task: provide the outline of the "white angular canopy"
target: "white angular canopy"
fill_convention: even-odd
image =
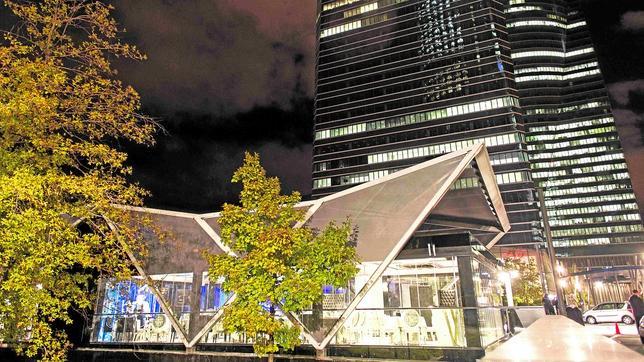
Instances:
[[[330,221],[343,222],[347,217],[358,230],[357,256],[364,262],[380,262],[378,266],[365,285],[321,341],[306,332],[306,328],[292,315],[292,321],[299,323],[310,343],[318,349],[324,348],[371,287],[380,277],[389,264],[393,261],[414,233],[422,226],[472,230],[489,249],[509,230],[510,226],[484,143],[430,160],[378,179],[317,200],[299,203],[298,207],[307,209],[305,224],[322,230]],[[140,264],[134,255],[130,255],[144,277],[153,273],[173,273],[203,268],[202,261],[195,260],[203,249],[234,255],[221,241],[219,235],[220,229],[217,223],[218,213],[195,214],[143,208],[125,207],[135,212],[151,214],[153,220],[175,231],[166,245],[150,248],[151,254]],[[186,331],[181,331],[186,348],[194,346],[222,315],[221,310],[189,341]],[[172,313],[164,307],[164,313],[173,320],[175,327],[179,325]]]

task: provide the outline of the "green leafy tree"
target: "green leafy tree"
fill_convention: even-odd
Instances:
[[[515,305],[523,306],[540,305],[541,303],[543,292],[539,273],[534,258],[528,258],[528,262],[525,262],[517,258],[509,258],[505,260],[505,267],[510,270],[515,270],[519,273],[519,277],[512,279],[512,289]]]
[[[210,264],[209,275],[224,277],[223,290],[236,294],[236,299],[224,309],[223,326],[230,332],[244,333],[253,340],[255,352],[260,356],[268,354],[270,359],[279,348],[290,349],[299,344],[299,329],[275,317],[277,307],[284,313],[301,311],[320,301],[323,285],[345,286],[357,271],[357,259],[355,247],[355,235],[348,221],[341,224],[330,223],[324,230],[318,232],[306,226],[294,227],[304,221],[305,211],[294,207],[300,200],[300,193],[294,192],[289,195],[281,195],[279,179],[267,177],[258,155],[247,153],[243,165],[233,174],[232,182],[242,182],[243,188],[240,195],[241,205],[225,204],[218,222],[221,227],[222,241],[238,256],[222,255],[207,255]]]
[[[0,340],[13,344],[19,353],[45,360],[63,361],[70,345],[64,331],[55,329],[53,324],[72,323],[69,313],[72,308],[82,310],[91,306],[91,280],[96,274],[124,278],[130,275],[131,266],[124,251],[143,252],[137,240],[137,228],[127,212],[111,206],[117,204],[140,205],[145,191],[126,181],[131,170],[125,163],[127,155],[117,149],[118,141],[152,145],[157,125],[149,118],[139,114],[140,100],[135,90],[115,79],[116,72],[110,64],[114,57],[140,60],[145,58],[135,47],[120,42],[116,22],[109,16],[112,8],[99,1],[63,0],[23,1],[3,1],[17,21],[13,29],[4,29],[0,45],[0,326]],[[78,224],[93,231],[79,233]]]

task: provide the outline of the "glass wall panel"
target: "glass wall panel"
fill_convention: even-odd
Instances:
[[[484,347],[494,342],[504,336],[506,332],[505,323],[505,311],[503,304],[502,296],[504,292],[504,286],[502,282],[497,279],[498,270],[494,265],[472,258],[472,275],[477,301],[478,310],[479,330],[481,341],[481,345]]]
[[[331,343],[337,345],[371,345],[394,346],[424,346],[449,347],[466,346],[463,324],[463,310],[459,308],[384,308],[380,309],[361,309],[354,311],[340,329]]]
[[[96,315],[93,320],[93,325],[92,342],[103,343],[182,343],[179,333],[172,326],[168,317],[162,313],[117,313],[115,314],[108,314]],[[189,314],[181,315],[187,318]]]
[[[151,288],[143,282],[143,277],[136,277],[132,280],[116,282],[112,280],[105,281],[104,288],[99,298],[99,302],[93,325],[92,342],[160,342],[167,343],[180,342],[176,332],[172,326],[168,317],[163,313],[159,299],[153,294]],[[181,327],[187,331],[189,327],[192,291],[192,273],[177,273],[151,276],[163,298],[177,318]]]
[[[222,318],[220,318],[213,326],[212,328],[201,337],[200,343],[217,344],[250,344],[254,343],[253,336],[250,336],[244,333],[229,332],[225,330]],[[279,308],[275,307],[275,317],[291,326],[293,325]],[[304,337],[300,335],[301,343],[307,343]],[[267,311],[269,311],[269,305],[265,306]],[[209,313],[211,317],[214,316],[214,313]]]
[[[331,343],[338,345],[382,345],[405,346],[443,346],[447,347],[464,346],[463,314],[460,308],[460,297],[458,291],[459,278],[455,258],[425,258],[417,259],[396,260],[384,271],[379,283],[375,283],[365,295],[355,311],[349,315]],[[361,272],[355,277],[354,286],[355,290],[361,290],[379,263],[362,263]],[[332,317],[336,321],[343,310],[324,310],[325,313],[336,312]]]
[[[478,310],[479,322],[479,327],[481,342],[481,346],[485,347],[495,342],[501,338],[506,334],[507,326],[506,309],[500,308],[481,308]]]

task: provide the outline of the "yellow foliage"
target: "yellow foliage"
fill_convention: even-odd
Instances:
[[[98,275],[123,278],[130,274],[131,267],[123,248],[143,253],[141,243],[137,242],[137,226],[128,213],[112,206],[116,204],[140,205],[145,191],[125,179],[131,171],[125,164],[127,155],[116,147],[118,140],[150,145],[158,125],[151,119],[139,114],[140,100],[135,90],[116,79],[109,60],[118,57],[140,60],[146,58],[136,48],[119,40],[117,25],[110,15],[111,7],[97,1],[44,0],[40,1],[3,1],[16,16],[21,24],[5,35],[0,48],[0,301],[0,340],[14,343],[19,352],[45,360],[64,361],[69,344],[63,332],[54,330],[51,324],[58,321],[70,323],[69,310],[90,308],[92,277]],[[105,217],[118,226],[118,233],[107,225]],[[86,226],[84,231],[79,230],[78,225]]]
[[[223,289],[236,295],[236,299],[224,308],[223,327],[232,332],[244,333],[253,339],[255,352],[260,356],[277,352],[279,348],[292,349],[299,344],[299,328],[275,317],[277,309],[284,313],[298,313],[321,301],[323,285],[345,287],[357,271],[358,260],[355,248],[355,232],[347,221],[340,225],[332,223],[319,233],[306,226],[295,228],[295,225],[304,221],[305,211],[294,206],[301,200],[298,192],[282,196],[279,179],[267,177],[258,156],[247,153],[243,165],[234,173],[233,182],[241,182],[243,186],[240,196],[240,205],[225,204],[218,222],[221,227],[222,240],[239,258],[223,254],[207,254],[210,266],[208,275],[224,277]]]

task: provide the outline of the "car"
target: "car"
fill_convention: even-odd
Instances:
[[[622,322],[626,324],[632,324],[636,321],[628,302],[609,302],[607,303],[602,303],[587,311],[583,315],[584,321],[589,324],[594,324],[604,322]]]
[[[639,326],[638,328],[640,339],[642,344],[644,344],[644,317],[642,317],[639,322]]]

